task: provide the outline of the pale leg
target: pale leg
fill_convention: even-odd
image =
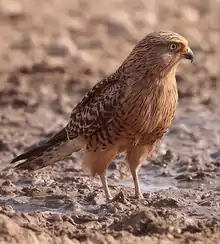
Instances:
[[[135,189],[135,198],[139,199],[143,199],[143,197],[140,186],[138,174],[138,168],[134,169],[132,167],[131,172],[133,178]]]
[[[143,196],[140,187],[139,179],[138,174],[138,170],[140,166],[143,162],[142,157],[148,153],[148,150],[146,146],[139,146],[132,148],[127,152],[127,160],[129,164],[130,170],[133,178],[135,189],[135,198],[139,199],[143,199]]]
[[[105,172],[104,173],[100,175],[100,177],[104,190],[107,203],[108,202],[112,200],[112,197],[110,192],[109,189],[107,181],[107,178]]]
[[[84,167],[88,169],[90,172],[92,176],[99,175],[104,189],[105,195],[107,201],[110,201],[112,197],[111,196],[108,185],[106,175],[106,170],[108,166],[115,157],[117,154],[117,147],[115,146],[113,146],[108,149],[104,151],[95,151],[97,152],[91,151],[86,151],[84,155],[84,159],[83,163]]]

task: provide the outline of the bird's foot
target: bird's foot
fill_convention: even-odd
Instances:
[[[111,203],[113,201],[113,197],[111,195],[107,197],[106,198],[106,203]]]
[[[136,194],[135,195],[135,199],[139,200],[143,200],[144,198],[143,194],[140,192]]]

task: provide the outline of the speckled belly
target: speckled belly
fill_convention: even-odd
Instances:
[[[119,151],[123,151],[130,147],[136,146],[139,144],[146,145],[158,140],[161,139],[166,132],[172,121],[176,107],[176,100],[171,96],[164,97],[160,97],[157,99],[151,96],[140,96],[141,92],[139,94],[129,97],[115,113],[113,118],[106,126],[102,128],[93,135],[90,139],[88,145],[93,150],[104,150],[109,147],[117,145],[119,149]]]

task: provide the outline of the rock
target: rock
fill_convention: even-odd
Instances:
[[[0,3],[0,11],[4,16],[11,17],[19,17],[23,15],[24,13],[23,7],[22,6],[20,2],[19,1],[11,0],[1,0]]]
[[[22,244],[29,243],[36,244],[40,243],[37,239],[37,238],[33,231],[28,230],[23,228],[18,225],[12,220],[8,217],[4,215],[1,214],[0,217],[0,243],[6,243],[5,240],[9,241],[7,242],[9,243],[13,243]]]
[[[64,235],[59,238],[50,235],[50,234],[38,232],[34,232],[34,231],[20,226],[11,219],[5,215],[1,214],[0,215],[0,243],[21,244],[30,244],[28,243],[34,244],[38,244],[42,243],[47,244],[52,243],[56,244],[61,243],[63,243],[74,244],[79,242],[75,240],[71,240],[66,236]]]
[[[31,49],[34,44],[33,45],[33,41],[31,37],[28,33],[23,34],[20,38],[17,39],[19,40],[14,40],[11,45],[11,48],[14,49],[18,49],[26,51]]]
[[[77,47],[73,41],[67,36],[61,36],[59,37],[54,39],[46,48],[49,55],[58,56],[66,56],[68,55],[75,56],[77,52]]]

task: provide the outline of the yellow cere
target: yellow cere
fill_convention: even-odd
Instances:
[[[184,53],[188,52],[188,46],[184,45],[183,47],[183,51]]]

